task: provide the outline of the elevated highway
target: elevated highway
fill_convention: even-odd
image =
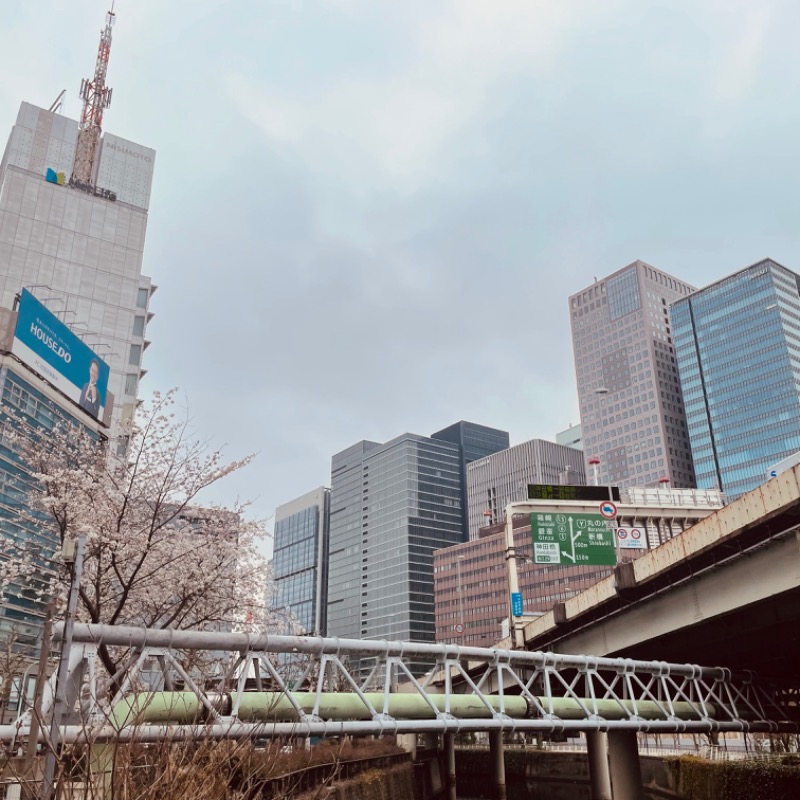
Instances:
[[[658,657],[669,661],[713,664],[737,670],[746,668],[782,681],[794,681],[800,662],[800,525],[800,468],[794,468],[748,493],[637,560],[618,565],[611,576],[523,626],[525,649],[629,658]],[[510,647],[510,640],[498,645]]]

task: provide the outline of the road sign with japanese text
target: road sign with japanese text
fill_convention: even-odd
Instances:
[[[620,549],[647,549],[646,537],[642,528],[633,528],[619,527],[616,531],[618,545]]]
[[[612,566],[616,564],[615,536],[613,524],[596,513],[535,512],[531,514],[531,527],[534,563],[570,566],[574,565],[593,566]]]

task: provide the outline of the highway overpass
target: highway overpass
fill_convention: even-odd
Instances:
[[[529,650],[552,650],[557,652],[709,664],[756,671],[761,675],[792,681],[797,675],[800,658],[800,466],[751,491],[635,561],[617,565],[614,574],[524,626],[525,647]],[[510,647],[510,640],[498,644]]]

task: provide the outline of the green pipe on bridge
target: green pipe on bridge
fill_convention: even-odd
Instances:
[[[113,720],[117,725],[155,723],[193,723],[209,714],[198,697],[193,692],[157,692],[124,699],[115,706]],[[285,695],[279,692],[247,692],[241,694],[237,717],[242,722],[277,721],[298,721],[299,715]],[[369,721],[374,713],[365,707],[360,697],[353,693],[321,693],[318,714],[323,719],[334,721]],[[667,720],[663,707],[652,701],[596,700],[596,714],[606,720],[623,720],[635,715],[644,720]],[[500,697],[493,695],[484,696],[491,708],[475,695],[451,695],[449,713],[457,719],[489,719],[501,708]],[[420,694],[389,694],[388,715],[396,719],[411,720],[436,719],[436,713]],[[507,695],[504,699],[504,714],[513,719],[539,718],[541,714],[521,696]],[[583,720],[588,716],[577,700],[560,698],[552,700],[552,714],[563,720]],[[683,721],[703,719],[696,707],[686,702],[675,702],[673,706],[675,717]],[[229,716],[236,701],[236,693],[211,696],[215,707],[222,716]],[[314,692],[292,692],[292,697],[305,714],[311,714],[318,699]],[[367,700],[380,714],[384,704],[384,693],[364,693]],[[445,712],[446,696],[433,694],[427,696],[439,712]],[[545,710],[550,706],[545,698],[537,698]],[[592,700],[583,699],[584,706],[592,710]],[[714,707],[707,706],[710,718],[715,716]]]

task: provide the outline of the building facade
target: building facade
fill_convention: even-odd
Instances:
[[[583,450],[582,439],[582,431],[580,423],[576,425],[570,424],[568,428],[557,433],[555,439],[556,443],[565,446],[579,450]]]
[[[510,443],[509,432],[465,421],[461,421],[433,434],[431,438],[444,440],[458,445],[460,449],[461,465],[461,480],[462,498],[467,498],[467,475],[468,465],[489,455],[508,449]],[[469,523],[467,502],[463,502],[462,507],[463,541],[469,539]]]
[[[479,529],[502,521],[504,509],[508,503],[527,500],[527,484],[558,484],[562,482],[577,485],[585,483],[582,453],[572,448],[539,439],[533,439],[473,462],[467,466],[467,500],[470,540],[478,539]]]
[[[36,480],[21,456],[17,445],[6,436],[0,436],[0,562],[6,559],[35,563],[36,570],[21,580],[0,581],[0,647],[8,647],[25,657],[36,658],[40,646],[51,581],[55,575],[54,558],[60,545],[51,519],[33,507],[30,496],[38,490]],[[36,437],[58,429],[79,430],[99,443],[107,439],[107,428],[99,419],[42,377],[34,356],[27,362],[16,355],[18,313],[0,307],[0,425],[11,424]],[[48,326],[59,347],[68,346],[54,322]],[[113,406],[113,397],[106,395],[103,401],[109,409]],[[0,578],[5,573],[0,563]],[[73,351],[74,361],[79,356]]]
[[[622,486],[655,485],[663,479],[678,487],[694,487],[695,479],[677,367],[669,305],[691,294],[693,287],[638,260],[568,298],[586,468],[593,459],[599,459],[599,482]]]
[[[141,270],[155,157],[154,150],[107,133],[101,138],[95,168],[94,185],[70,185],[79,122],[23,102],[0,163],[0,305],[11,308],[22,287],[35,287],[37,295],[61,321],[74,327],[83,340],[110,364],[109,388],[117,400],[111,427],[112,439],[120,435],[121,425],[133,417],[142,369],[142,356],[147,347],[146,328],[151,317],[150,298],[155,288]]]
[[[434,641],[433,552],[463,540],[461,493],[461,454],[459,446],[447,441],[406,433],[384,444],[362,441],[332,457],[328,593],[328,635],[350,638]]]
[[[764,482],[769,467],[800,448],[800,276],[768,258],[681,299],[672,306],[676,355],[686,409],[689,436],[698,486],[721,489],[732,499]]]
[[[273,566],[274,592],[271,609],[277,613],[288,613],[308,634],[327,635],[328,543],[330,512],[330,489],[320,487],[278,508],[275,513]]]
[[[469,646],[492,646],[508,632],[504,628],[509,616],[509,596],[504,522],[500,521],[480,531],[479,537],[468,542],[437,551],[434,556],[436,640]],[[621,492],[617,521],[622,528],[642,530],[648,548],[657,547],[722,506],[722,497],[718,491],[664,489],[644,487],[632,487]],[[514,520],[514,538],[518,569],[519,588],[523,596],[525,616],[541,614],[588,588],[611,573],[613,567],[546,565],[532,563],[532,547],[530,515],[521,515]],[[534,501],[542,511],[582,513],[597,512],[597,504],[593,503]],[[629,560],[647,551],[622,549],[617,551],[619,560]]]

